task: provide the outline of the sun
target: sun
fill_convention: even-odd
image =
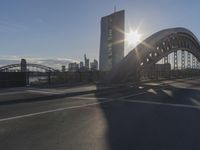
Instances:
[[[135,46],[139,43],[141,42],[141,34],[137,32],[139,31],[135,30],[137,31],[133,31],[131,30],[130,32],[126,34],[126,40],[128,43],[128,45],[132,45]]]

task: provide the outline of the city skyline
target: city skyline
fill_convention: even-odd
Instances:
[[[62,66],[66,66],[68,68],[67,66],[71,63],[74,63],[79,64],[84,61],[84,56],[87,54],[84,54],[81,60],[77,61],[77,60],[62,58],[33,58],[29,57],[23,58],[15,56],[8,57],[2,56],[0,56],[0,67],[5,66],[11,64],[18,64],[20,63],[22,59],[25,59],[28,63],[39,64],[37,65],[51,66],[53,68],[58,70],[62,70]],[[87,59],[90,61],[96,60],[97,59],[89,58]],[[85,64],[84,65],[85,67]],[[90,67],[90,64],[89,65]]]
[[[152,1],[150,2],[146,0],[138,1],[131,1],[127,0],[124,4],[124,1],[108,1],[104,0],[100,2],[96,2],[89,0],[83,3],[76,1],[65,1],[61,0],[56,2],[55,1],[39,0],[28,2],[24,0],[19,0],[11,3],[4,1],[1,2],[0,11],[0,42],[1,56],[4,56],[8,58],[15,56],[19,58],[29,57],[34,59],[43,58],[45,59],[50,58],[54,59],[61,58],[80,61],[85,52],[91,60],[94,58],[98,60],[99,55],[100,35],[100,21],[101,17],[109,14],[114,11],[114,7],[116,4],[117,10],[125,9],[126,13],[126,32],[130,32],[130,28],[134,30],[138,29],[142,36],[141,38],[144,39],[153,33],[165,28],[180,26],[185,27],[196,33],[196,37],[200,38],[200,33],[198,29],[199,24],[196,20],[196,16],[200,13],[198,11],[199,1],[192,2],[176,0],[174,1],[170,0],[164,1]],[[126,43],[125,48],[125,54],[133,48]]]
[[[190,149],[199,150],[200,146],[199,139],[200,91],[200,34],[198,17],[200,13],[200,1],[176,0],[43,0],[0,0],[0,114],[0,150],[122,150],[186,150]]]

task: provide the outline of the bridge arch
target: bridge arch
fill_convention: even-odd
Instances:
[[[131,51],[129,53],[116,67],[114,67],[109,76],[109,81],[114,82],[121,82],[134,81],[139,80],[139,73],[141,69],[145,69],[149,68],[162,58],[168,55],[169,53],[180,50],[187,51],[191,53],[200,61],[200,45],[199,41],[195,35],[192,32],[185,28],[169,28],[171,29],[166,29],[158,32],[152,35],[146,39],[137,46]]]
[[[44,70],[46,72],[57,72],[59,71],[53,68],[38,64],[36,64],[28,63],[27,65],[28,69],[29,67],[33,67]],[[9,70],[10,69],[16,68],[20,68],[21,65],[19,64],[11,64],[9,65],[8,65],[0,67],[0,72],[5,72]]]

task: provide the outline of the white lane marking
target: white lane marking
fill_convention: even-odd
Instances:
[[[110,98],[105,98],[91,97],[82,97],[78,96],[80,97],[76,96],[78,97],[70,97],[70,99],[77,99],[90,100],[106,100]]]
[[[22,115],[11,117],[0,119],[0,123],[1,122],[12,120],[18,119],[31,117],[40,115],[49,113],[58,112],[66,110],[80,108],[92,106],[100,104],[107,103],[113,101],[113,99],[112,99],[105,101],[101,102],[97,102],[88,104],[86,104],[75,106],[60,108],[55,109],[51,110],[43,111],[34,113],[30,113],[28,114]]]
[[[127,98],[136,96],[141,95],[148,93],[148,91],[146,91],[144,92],[138,93],[130,95],[126,95],[126,96],[119,97],[119,99],[127,99]]]
[[[172,91],[171,90],[163,89],[162,92],[163,92],[170,97],[173,97],[174,95]]]
[[[200,109],[200,106],[196,106],[183,104],[172,104],[168,103],[156,102],[151,101],[137,100],[132,100],[122,99],[118,101],[122,101],[134,103],[139,103],[144,104],[155,105],[170,106],[174,107],[189,108],[193,108]]]
[[[155,91],[157,90],[155,90],[151,88],[151,89],[146,90],[150,93],[154,93],[152,94],[157,95],[159,93]]]
[[[45,91],[41,89],[42,90],[38,89],[37,90],[33,89],[25,89],[27,90],[19,91],[12,91],[8,92],[0,93],[0,96],[8,95],[21,94],[28,94],[28,92],[31,93],[48,94],[62,94],[66,92],[61,92],[49,91]]]
[[[0,93],[0,96],[8,95],[19,94],[25,93],[27,91],[12,91],[14,92],[10,92]]]
[[[27,90],[27,92],[34,93],[46,94],[50,95],[48,94],[54,94],[55,95],[60,94],[64,94],[64,92],[57,92],[51,91],[37,90]]]

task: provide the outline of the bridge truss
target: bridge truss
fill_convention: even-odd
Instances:
[[[188,72],[192,70],[199,70],[200,52],[200,45],[199,41],[193,33],[187,29],[183,28],[172,28],[170,29],[166,29],[158,32],[152,35],[146,39],[137,46],[115,67],[114,67],[109,76],[108,80],[112,82],[123,82],[136,81],[140,80],[142,74],[148,74],[154,72],[155,77],[155,69],[164,68],[164,72],[166,70],[183,70]],[[163,65],[158,66],[158,64],[165,64]],[[166,65],[168,64],[168,67],[164,67]],[[162,62],[164,63],[157,63]],[[170,69],[169,68],[170,65]]]
[[[57,72],[59,71],[53,68],[38,64],[34,64],[28,63],[27,66],[27,72]],[[20,72],[20,69],[21,65],[19,64],[12,64],[8,65],[0,67],[0,72]]]

